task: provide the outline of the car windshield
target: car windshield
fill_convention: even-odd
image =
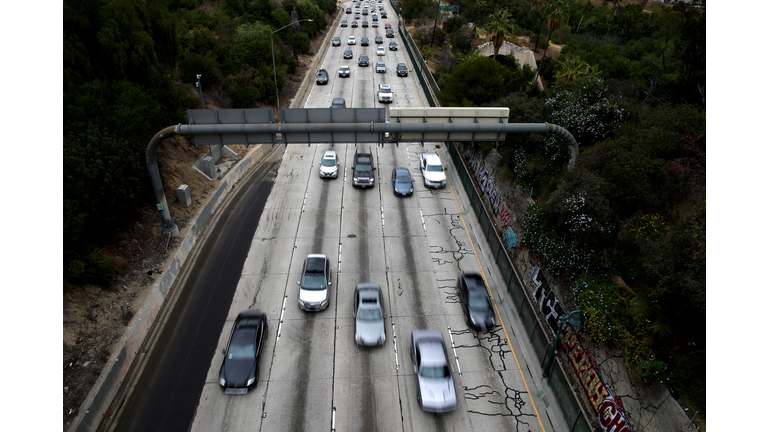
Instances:
[[[381,310],[377,308],[362,308],[358,310],[357,317],[362,320],[372,321],[377,320],[381,320],[382,316]]]
[[[322,164],[323,166],[330,167],[335,166],[336,164],[334,160],[335,159],[329,158],[325,158],[327,159],[323,159]]]
[[[468,300],[469,309],[470,308],[476,311],[486,311],[490,310],[490,306],[489,301],[487,297],[483,295],[474,295],[470,294]]]
[[[314,273],[306,272],[301,285],[303,289],[314,290],[321,290],[326,288],[326,283],[324,275],[321,273]]]
[[[443,170],[442,166],[440,165],[427,165],[427,169],[425,170],[432,172],[442,172]]]
[[[237,331],[233,336],[227,355],[227,360],[238,360],[251,359],[255,358],[255,348],[254,341],[256,329],[254,327]]]
[[[363,172],[372,171],[372,167],[371,164],[367,163],[360,163],[354,168],[358,171]]]
[[[380,92],[381,91],[383,93],[391,93],[391,89],[389,88],[381,88]]]
[[[407,174],[397,174],[396,177],[396,183],[410,183],[411,180],[409,175]]]
[[[449,376],[449,371],[448,366],[444,366],[426,367],[427,366],[421,368],[421,376],[425,378],[443,378]]]

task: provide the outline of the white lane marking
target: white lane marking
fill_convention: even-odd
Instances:
[[[304,198],[302,206],[302,214],[305,210],[305,208],[307,200],[307,192],[305,192]]]
[[[335,431],[335,421],[336,407],[333,407],[332,414],[332,431]]]
[[[281,336],[281,329],[283,322],[283,317],[286,309],[285,307],[287,299],[287,295],[286,295],[283,302],[282,309],[279,321],[279,325],[278,329],[277,340],[278,342]]]
[[[341,272],[341,264],[342,244],[340,241],[339,246],[339,248],[337,266],[337,274]],[[337,285],[338,283],[338,277],[337,279]]]
[[[425,232],[427,231],[426,228],[425,222],[422,210],[420,208],[419,210],[422,222],[422,226]]]
[[[450,327],[448,327],[449,335],[451,342],[451,344],[458,370],[460,376],[461,375],[462,375],[459,363],[459,361],[455,348],[454,342],[451,331]]]
[[[381,218],[382,226],[383,228],[385,224],[384,221],[384,213],[383,206],[380,206],[381,212]]]
[[[398,352],[397,347],[396,341],[396,337],[395,324],[393,320],[392,324],[392,328],[393,342],[395,358],[396,366],[396,370],[399,370]]]

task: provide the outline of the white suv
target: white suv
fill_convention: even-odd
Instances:
[[[348,41],[348,45],[356,45],[356,41],[355,36],[349,36]]]
[[[389,103],[393,102],[394,94],[389,84],[379,84],[378,89],[378,101],[382,103]]]

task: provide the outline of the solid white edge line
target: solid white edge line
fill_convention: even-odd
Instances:
[[[396,366],[396,370],[399,370],[398,352],[396,342],[396,337],[395,324],[396,323],[392,322],[392,329],[393,341],[395,358]]]
[[[336,407],[333,407],[332,412],[332,431],[335,431],[335,421]]]

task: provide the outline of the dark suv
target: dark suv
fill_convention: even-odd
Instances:
[[[356,151],[353,160],[353,186],[368,187],[374,186],[374,180],[373,169],[374,171],[372,153],[368,152],[360,152]]]
[[[365,54],[360,54],[358,62],[359,66],[364,67],[370,66],[369,65],[369,59],[367,55]]]
[[[406,77],[408,76],[408,72],[407,67],[404,63],[398,63],[396,67],[397,75],[398,76]]]

